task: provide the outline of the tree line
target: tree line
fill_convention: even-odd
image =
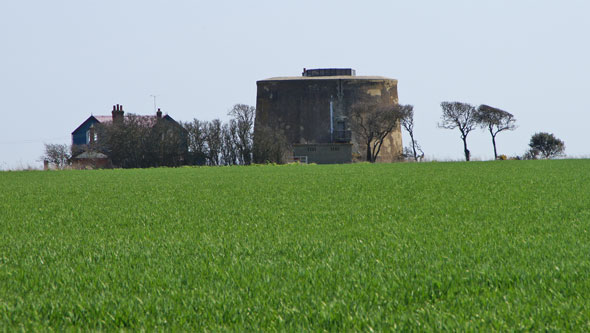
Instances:
[[[481,105],[477,108],[467,103],[455,102],[441,102],[442,113],[441,120],[438,126],[445,129],[458,129],[460,132],[466,161],[470,161],[471,154],[467,145],[467,138],[470,132],[479,127],[489,132],[490,134],[495,159],[499,158],[497,151],[496,136],[501,132],[515,130],[517,127],[514,115],[504,110],[486,105]],[[526,159],[536,159],[540,156],[544,158],[551,158],[559,156],[563,154],[565,150],[565,143],[552,134],[544,132],[538,132],[533,135],[529,143],[529,148],[522,157]]]
[[[96,124],[92,129],[93,140],[87,145],[45,144],[45,150],[42,159],[58,168],[63,168],[72,164],[74,158],[82,152],[97,152],[107,155],[114,166],[122,168],[139,168],[167,166],[172,167],[184,165],[247,165],[253,163],[253,136],[255,107],[237,103],[228,113],[230,119],[226,122],[216,119],[209,121],[194,119],[188,122],[178,122],[129,114],[121,119],[110,122]]]
[[[215,119],[211,121],[203,121],[196,119],[190,122],[182,123],[187,135],[188,148],[187,152],[189,165],[207,165],[211,166],[226,165],[250,165],[253,161],[253,139],[255,108],[244,104],[236,104],[227,114],[232,117],[228,122],[224,123],[219,119]]]
[[[236,103],[228,113],[230,119],[226,122],[216,119],[210,121],[194,120],[179,123],[129,114],[118,121],[96,124],[96,139],[86,146],[72,146],[46,143],[42,159],[59,168],[67,167],[77,155],[84,151],[100,152],[108,156],[114,166],[124,168],[135,168],[188,165],[248,165],[254,163],[285,163],[291,147],[280,130],[257,123],[257,137],[254,137],[255,107]],[[414,107],[410,105],[374,106],[359,104],[351,108],[351,129],[357,139],[358,144],[366,149],[366,161],[375,162],[387,136],[400,126],[407,132],[410,138],[409,146],[403,148],[403,157],[419,162],[424,156],[424,151],[416,139],[414,129]],[[495,159],[498,159],[496,136],[501,132],[516,129],[516,119],[511,113],[488,105],[481,105],[477,108],[467,103],[455,102],[441,102],[442,116],[438,127],[446,129],[459,129],[466,161],[470,160],[471,154],[467,144],[468,135],[478,127],[488,131],[490,135]],[[550,133],[540,132],[533,135],[529,144],[530,149],[523,155],[524,159],[551,158],[563,154],[566,145]]]
[[[359,144],[366,148],[366,161],[375,162],[383,145],[385,138],[400,125],[408,134],[410,138],[410,145],[404,148],[403,157],[417,161],[425,157],[421,146],[416,139],[414,131],[414,107],[410,105],[379,106],[363,104],[358,104],[352,107],[351,116],[352,120],[351,128],[358,138]],[[438,126],[445,129],[458,129],[463,145],[463,149],[466,161],[470,161],[471,153],[467,144],[467,137],[474,130],[478,128],[486,130],[490,135],[495,159],[499,159],[496,140],[497,135],[504,131],[511,131],[516,129],[516,119],[513,114],[498,108],[483,104],[477,107],[461,102],[441,102],[442,113],[441,120]],[[562,155],[565,150],[565,144],[551,133],[539,132],[532,136],[529,144],[529,148],[522,157],[526,159],[551,158]]]

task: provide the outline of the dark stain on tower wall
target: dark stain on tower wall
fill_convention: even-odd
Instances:
[[[255,135],[257,126],[268,126],[275,130],[282,130],[289,143],[300,148],[307,144],[317,144],[352,145],[352,154],[365,157],[364,146],[359,146],[354,134],[350,130],[350,111],[353,106],[361,103],[374,106],[393,105],[398,104],[397,80],[376,76],[356,76],[353,69],[333,69],[323,69],[305,70],[302,77],[280,77],[257,81],[257,97]],[[401,132],[399,126],[385,141],[378,161],[387,162],[397,160],[402,152]],[[322,158],[322,163],[329,163],[330,157]],[[334,158],[334,162],[342,162],[342,156]],[[350,149],[333,149],[330,151],[351,151]]]

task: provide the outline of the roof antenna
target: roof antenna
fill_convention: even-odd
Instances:
[[[156,103],[156,97],[159,95],[151,95],[149,96],[153,98],[154,108],[154,113],[157,112]]]

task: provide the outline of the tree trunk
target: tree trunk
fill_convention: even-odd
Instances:
[[[470,152],[467,147],[467,142],[465,137],[463,138],[462,138],[464,146],[464,150],[466,161],[470,161]]]
[[[494,152],[494,159],[497,160],[498,158],[496,147],[495,137],[492,133],[492,140]]]
[[[382,144],[378,144],[377,146],[373,148],[372,161],[375,162],[376,162],[376,158],[378,157],[380,151],[381,145]]]
[[[418,162],[416,149],[415,145],[415,141],[413,135],[413,133],[410,133],[411,140],[412,142],[413,156],[416,162],[417,160]]]
[[[368,161],[372,163],[375,162],[372,159],[371,144],[369,140],[367,143],[367,161]]]

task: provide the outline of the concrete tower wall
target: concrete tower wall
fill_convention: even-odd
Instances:
[[[257,82],[256,127],[263,125],[282,130],[286,137],[288,142],[292,144],[316,144],[340,142],[349,142],[353,144],[352,151],[354,155],[364,158],[366,151],[364,145],[359,146],[354,133],[350,137],[350,113],[353,106],[361,103],[366,105],[377,106],[394,105],[398,103],[397,80],[382,77],[348,76],[330,76],[273,78]],[[402,152],[401,131],[399,127],[385,140],[378,160],[387,162],[398,159]]]

